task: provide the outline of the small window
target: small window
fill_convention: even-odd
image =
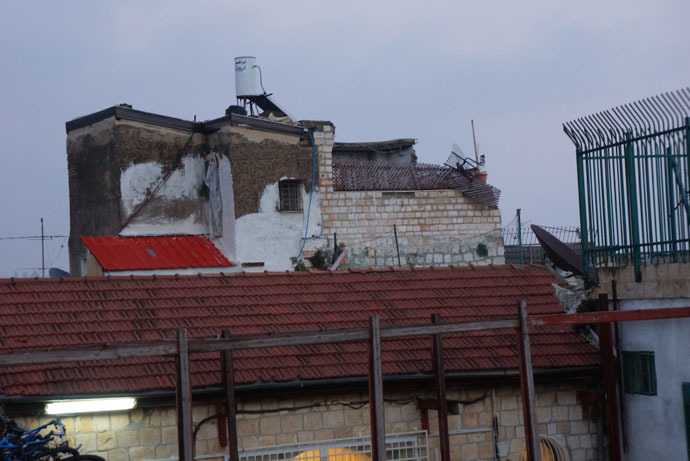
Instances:
[[[656,384],[656,376],[655,369],[654,352],[648,352],[623,352],[622,354],[624,377],[624,392],[634,394],[657,395]]]
[[[302,211],[302,182],[299,180],[284,180],[279,182],[279,199],[280,197],[279,211]]]

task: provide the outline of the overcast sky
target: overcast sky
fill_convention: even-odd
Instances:
[[[0,238],[40,234],[40,218],[44,217],[46,235],[69,234],[69,209],[64,122],[126,101],[141,110],[188,119],[212,119],[223,115],[226,107],[234,102],[233,56],[254,55],[262,68],[264,86],[295,118],[332,120],[336,127],[336,141],[368,141],[414,137],[420,162],[444,163],[454,142],[469,154],[473,151],[470,119],[474,119],[481,153],[486,155],[489,182],[502,190],[501,207],[504,223],[510,222],[519,207],[525,220],[544,225],[578,225],[574,148],[562,130],[562,122],[617,105],[690,85],[690,0],[624,1],[424,1],[229,1],[22,1],[0,0]],[[0,277],[30,275],[41,265],[40,241],[0,240]],[[46,265],[68,268],[66,239],[46,241]]]

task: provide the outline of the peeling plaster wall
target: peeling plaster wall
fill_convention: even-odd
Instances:
[[[653,351],[655,361],[657,396],[622,393],[622,398],[628,449],[624,459],[628,461],[644,461],[654,459],[685,459],[688,452],[685,430],[685,419],[683,403],[682,383],[690,383],[690,362],[687,358],[690,347],[690,318],[619,323],[622,351]],[[690,297],[670,299],[621,300],[620,310],[649,309],[690,306]]]
[[[628,448],[623,458],[627,461],[644,461],[654,459],[686,459],[688,451],[683,406],[682,383],[690,383],[690,362],[687,358],[690,348],[690,318],[673,319],[619,323],[621,351],[654,351],[657,395],[651,396],[647,395],[623,393],[621,397],[623,409],[624,424]],[[635,282],[634,268],[630,266],[611,268],[598,268],[599,285],[593,289],[592,297],[606,292],[612,300],[612,280],[615,280],[620,310],[690,307],[690,262],[649,264],[641,266],[642,282]]]
[[[309,191],[303,188],[302,193],[303,212],[283,212],[277,211],[279,203],[278,182],[265,186],[259,202],[259,212],[246,214],[236,220],[236,237],[237,259],[242,262],[264,262],[264,266],[256,269],[261,270],[286,270],[292,268],[293,264],[291,258],[297,256],[304,236],[309,198]],[[320,194],[315,191],[313,195],[309,223],[309,236],[321,234]]]
[[[224,205],[222,211],[223,235],[212,240],[229,260],[235,260],[234,241],[234,213],[233,186],[229,156],[230,142],[229,127],[209,135],[111,117],[88,126],[70,131],[67,140],[68,165],[70,185],[70,269],[73,276],[83,275],[86,270],[86,252],[79,236],[120,235],[204,234],[209,232],[210,205],[205,180],[208,154],[214,154],[218,160],[221,199]],[[170,168],[175,168],[165,182],[152,194]]]
[[[132,163],[121,173],[120,188],[122,216],[127,220],[145,200],[149,200],[122,232],[123,235],[162,234],[176,234],[185,233],[202,234],[208,232],[208,226],[203,211],[205,199],[199,196],[203,186],[206,166],[203,158],[199,156],[186,156],[182,158],[180,167],[174,170],[153,196],[149,197],[156,186],[161,183],[165,166],[158,162]]]

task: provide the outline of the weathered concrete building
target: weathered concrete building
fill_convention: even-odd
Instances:
[[[86,252],[80,236],[208,235],[221,252],[235,264],[234,270],[290,270],[303,255],[307,257],[334,247],[334,239],[348,247],[348,256],[340,267],[375,267],[395,265],[484,264],[504,262],[497,189],[451,168],[416,165],[412,139],[375,143],[340,143],[334,146],[334,125],[327,121],[277,122],[265,117],[251,117],[235,113],[207,122],[194,122],[143,112],[122,104],[66,123],[70,198],[70,270],[73,275],[86,274]]]

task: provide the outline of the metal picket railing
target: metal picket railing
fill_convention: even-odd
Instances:
[[[641,265],[656,262],[675,262],[686,259],[690,253],[690,208],[688,192],[690,185],[690,87],[648,98],[575,120],[564,124],[564,130],[576,147],[580,216],[584,267],[634,265],[636,280],[641,280]]]

